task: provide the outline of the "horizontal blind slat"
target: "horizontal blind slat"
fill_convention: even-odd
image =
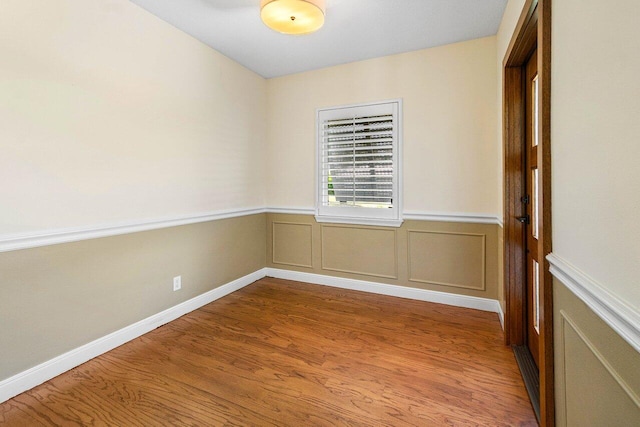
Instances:
[[[348,137],[356,139],[361,138],[370,138],[380,136],[384,136],[388,137],[392,135],[392,130],[380,130],[361,132],[331,132],[333,133],[325,132],[322,139],[329,140],[333,138],[337,138]]]
[[[355,123],[356,124],[368,123],[389,122],[393,121],[393,114],[385,114],[387,115],[371,116],[367,116],[353,117],[337,119],[329,119],[322,122],[326,125],[347,125]]]

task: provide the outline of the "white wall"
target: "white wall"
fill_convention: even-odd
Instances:
[[[3,0],[0,13],[0,199],[0,235],[110,223],[125,220],[154,218],[264,205],[266,81],[260,77],[125,0],[67,0],[45,1]]]
[[[636,0],[621,0],[614,3],[596,0],[564,0],[552,2],[552,115],[551,119],[553,200],[553,253],[583,272],[640,313],[640,189],[640,68],[640,27],[637,22],[640,12],[640,3]]]
[[[496,37],[490,37],[440,47],[363,61],[268,80],[268,157],[267,202],[269,206],[314,208],[315,126],[316,108],[396,98],[403,98],[404,120],[404,210],[434,213],[483,213],[497,216],[500,211],[498,187],[500,163],[496,131],[497,110],[496,99]]]

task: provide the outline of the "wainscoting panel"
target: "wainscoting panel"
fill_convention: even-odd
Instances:
[[[486,258],[486,234],[413,230],[408,230],[408,246],[409,280],[413,282],[417,282],[470,289],[486,290],[486,276],[485,272]]]
[[[565,396],[567,419],[567,425],[625,425],[625,420],[629,420],[634,413],[638,415],[640,400],[615,370],[610,365],[565,312],[561,312],[563,328],[562,329],[563,351],[566,359],[580,361],[580,363],[566,363],[564,367]],[[601,394],[595,384],[607,390],[607,394]],[[587,408],[607,408],[601,411]]]
[[[378,277],[397,279],[398,275],[397,260],[397,229],[387,228],[362,227],[350,225],[321,225],[322,270],[326,270]]]
[[[274,221],[272,224],[272,262],[275,264],[312,268],[313,256],[313,249],[312,241],[313,235],[312,224],[289,222],[278,222]]]
[[[614,426],[640,425],[640,354],[627,343],[592,311],[560,281],[554,279],[554,329],[555,337],[556,421],[558,426],[609,425]]]
[[[0,382],[135,323],[204,294],[244,276],[262,269],[266,263],[266,213],[177,226],[0,253]],[[182,288],[174,293],[172,281],[174,276],[181,276]]]
[[[271,212],[267,214],[267,267],[334,277],[401,286],[409,288],[498,300],[498,224],[406,219],[400,227],[371,226],[351,224],[318,223],[312,214],[287,213]]]

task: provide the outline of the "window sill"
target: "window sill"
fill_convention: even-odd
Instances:
[[[316,221],[320,223],[329,223],[348,224],[361,225],[378,226],[393,227],[397,228],[401,226],[404,220],[400,219],[385,219],[363,218],[355,218],[338,216],[316,215],[315,216]]]

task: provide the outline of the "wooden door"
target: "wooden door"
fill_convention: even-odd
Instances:
[[[537,366],[539,366],[540,308],[540,277],[542,261],[539,256],[538,243],[540,227],[539,212],[540,205],[539,201],[540,177],[538,166],[539,140],[539,91],[537,63],[537,50],[532,53],[525,67],[525,119],[526,129],[524,154],[526,193],[521,200],[525,205],[526,216],[521,219],[524,223],[526,260],[526,330],[527,338],[526,343]]]

